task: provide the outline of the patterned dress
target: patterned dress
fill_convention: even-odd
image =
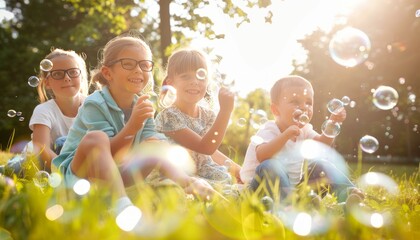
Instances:
[[[197,118],[192,117],[180,111],[178,108],[172,106],[161,111],[157,116],[155,120],[157,131],[163,133],[181,130],[182,129],[189,128],[199,135],[204,136],[209,130],[213,124],[216,117],[213,111],[200,106],[199,107],[199,114]],[[232,178],[225,166],[221,166],[214,162],[210,155],[203,154],[190,150],[190,153],[196,165],[196,175],[201,178],[209,182],[213,187],[226,189],[226,185],[232,184]],[[176,143],[174,140],[169,138],[170,142]]]

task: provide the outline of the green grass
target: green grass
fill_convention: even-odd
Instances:
[[[32,179],[7,178],[0,175],[0,239],[173,239],[420,239],[420,188],[418,167],[409,174],[396,174],[395,166],[391,166],[392,172],[384,170],[395,182],[400,190],[396,196],[375,185],[365,191],[370,194],[363,202],[364,206],[357,205],[353,210],[345,209],[342,205],[338,204],[334,195],[328,195],[321,200],[319,208],[314,206],[309,195],[310,187],[302,188],[291,196],[287,205],[272,204],[269,198],[261,198],[261,194],[252,194],[244,192],[240,197],[228,197],[228,201],[216,197],[207,203],[184,194],[183,190],[175,186],[152,187],[142,183],[128,189],[129,195],[143,214],[139,227],[135,231],[125,232],[118,227],[115,221],[115,216],[108,210],[114,196],[93,184],[88,194],[83,196],[78,196],[70,189],[47,187],[43,188],[37,187]],[[378,227],[363,221],[367,214],[383,213],[383,225]],[[11,156],[7,153],[0,153],[0,164]],[[367,170],[378,171],[377,167],[363,166],[362,174]],[[312,223],[313,227],[309,233],[305,233],[305,227]]]

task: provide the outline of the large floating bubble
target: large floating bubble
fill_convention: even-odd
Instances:
[[[366,34],[360,30],[352,27],[347,27],[335,33],[329,44],[329,51],[330,55],[335,62],[343,66],[348,67],[353,67],[361,63],[367,59],[371,46],[370,40]]]
[[[381,208],[375,207],[381,204],[385,204],[394,203],[399,191],[398,184],[390,177],[382,173],[374,172],[368,172],[360,177],[356,182],[358,187],[366,194],[366,197],[370,206],[367,206],[363,203],[353,205],[348,207],[349,212],[353,215],[356,220],[365,225],[376,228],[380,228],[392,224],[393,218],[392,213],[386,208]],[[376,202],[374,205],[371,203]]]
[[[340,113],[344,108],[344,104],[341,100],[334,98],[329,101],[327,105],[327,108],[329,112],[336,115]]]
[[[374,91],[373,96],[373,101],[374,105],[380,109],[384,110],[388,110],[391,109],[396,106],[396,105],[398,101],[398,93],[394,88],[387,86],[380,86]]]
[[[43,59],[40,63],[40,69],[43,71],[47,71],[45,72],[51,71],[52,67],[53,69],[53,64],[51,60],[47,59]]]
[[[341,127],[339,123],[331,120],[327,120],[322,124],[321,129],[323,134],[328,137],[333,138],[339,135],[340,131],[341,131]]]
[[[177,93],[176,89],[173,87],[169,85],[163,85],[161,89],[161,93],[159,96],[159,101],[158,103],[160,108],[166,108],[170,106],[176,101]]]
[[[369,135],[366,135],[362,137],[359,142],[359,145],[362,150],[367,153],[373,153],[379,148],[379,144],[378,140],[374,137]]]

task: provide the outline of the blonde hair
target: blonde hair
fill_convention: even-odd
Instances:
[[[83,53],[80,55],[75,52],[76,51],[70,50],[65,50],[57,48],[52,50],[44,59],[52,60],[57,57],[64,56],[70,57],[74,58],[78,66],[81,71],[81,75],[80,92],[82,95],[87,96],[88,94],[88,75],[85,61],[86,55]],[[46,89],[45,84],[46,86],[46,78],[49,71],[45,71],[41,70],[39,75],[40,83],[37,88],[38,93],[40,102],[42,103],[54,97],[54,95],[52,91]]]
[[[289,87],[296,86],[303,86],[307,85],[311,87],[312,89],[312,84],[306,79],[300,76],[296,75],[290,75],[285,77],[281,78],[275,82],[270,91],[271,102],[274,103],[278,102],[282,93],[285,90]]]
[[[112,61],[117,60],[118,55],[125,47],[138,46],[142,47],[152,56],[151,50],[147,43],[141,39],[135,36],[125,35],[121,35],[123,36],[118,36],[110,40],[99,53],[98,60],[98,65],[95,69],[91,71],[91,81],[90,83],[93,88],[99,88],[99,89],[103,86],[108,86],[109,84],[108,80],[102,75],[101,70],[102,66],[109,66]]]
[[[196,49],[184,48],[185,49],[180,49],[176,51],[168,58],[168,62],[166,68],[166,76],[163,81],[162,86],[166,84],[168,78],[174,77],[176,75],[191,71],[195,71],[200,68],[205,68],[209,74],[209,64],[206,53]]]

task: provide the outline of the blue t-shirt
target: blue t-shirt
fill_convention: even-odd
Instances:
[[[111,95],[108,88],[106,86],[101,90],[95,91],[94,93],[87,97],[80,109],[73,124],[70,129],[65,143],[60,153],[52,162],[54,166],[59,168],[60,172],[64,174],[69,166],[75,154],[77,148],[82,138],[90,131],[99,130],[105,132],[110,137],[117,135],[125,125],[124,117],[124,113],[122,109],[118,107]],[[146,120],[143,128],[137,132],[133,144],[133,146],[148,138],[153,137],[160,139],[167,139],[164,135],[156,131],[153,117]],[[134,103],[138,101],[138,96],[135,96]]]

